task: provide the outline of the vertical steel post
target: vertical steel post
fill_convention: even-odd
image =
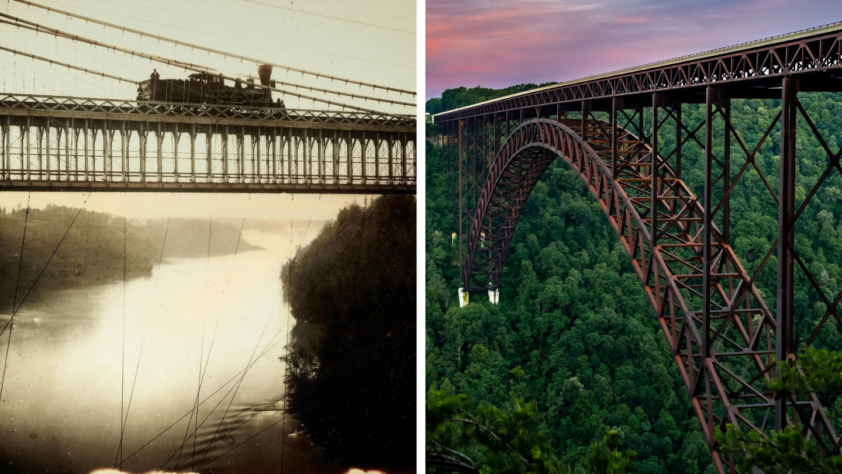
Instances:
[[[659,118],[659,108],[663,107],[663,95],[655,92],[652,96],[652,123],[651,144],[650,167],[650,203],[651,207],[650,214],[650,254],[649,269],[652,273],[655,286],[655,299],[658,312],[660,312],[660,282],[656,267],[655,256],[655,251],[658,240],[658,209],[660,189],[660,161],[658,156],[659,150],[658,144]]]
[[[682,175],[682,128],[683,124],[682,119],[682,104],[677,98],[674,106],[676,114],[676,148],[675,152],[676,160],[675,170],[676,178],[680,180]]]
[[[730,186],[730,164],[731,166],[730,153],[731,125],[731,104],[730,97],[727,96],[727,92],[723,90],[720,100],[725,122],[724,133],[723,164],[722,176],[723,186],[723,194],[727,193]],[[730,245],[730,194],[723,197],[724,200],[722,208],[722,230],[724,242]]]
[[[104,181],[111,181],[113,176],[113,141],[114,131],[110,128],[110,123],[107,119],[103,124],[103,149],[104,171]]]
[[[706,361],[710,355],[710,317],[711,281],[712,245],[713,239],[712,230],[712,194],[713,178],[712,173],[713,159],[712,142],[713,116],[715,104],[718,103],[718,90],[708,86],[706,90],[705,127],[705,138],[704,203],[703,223],[704,231],[702,256],[703,260],[703,277],[702,300],[703,311],[702,358]]]
[[[47,124],[44,128],[47,136],[47,181],[53,180],[52,171],[52,167],[50,161],[50,121],[51,120],[47,119]],[[45,136],[41,135],[42,136],[38,140],[38,165],[39,177],[41,176],[40,172],[44,170],[44,158],[41,154],[41,139]]]
[[[174,131],[172,132],[173,142],[173,149],[174,171],[175,181],[177,184],[180,180],[178,161],[179,161],[178,154],[179,143],[181,134],[181,130],[180,126],[177,122],[174,126]]]
[[[49,119],[48,119],[45,127],[46,141],[46,175],[48,181],[52,179],[51,172],[51,166],[50,153],[51,149],[50,134],[50,128]],[[44,158],[42,154],[42,148],[41,141],[44,136],[42,132],[42,136],[39,139],[39,178],[42,176],[41,173],[44,169],[44,163],[43,165]]]
[[[12,169],[11,160],[10,138],[11,130],[11,116],[7,114],[6,119],[4,138],[4,154],[6,166],[6,171],[5,175],[6,179],[11,179],[11,167]]]
[[[205,134],[206,138],[206,143],[207,163],[206,168],[207,180],[209,183],[213,181],[213,158],[212,156],[213,152],[213,148],[214,126],[209,126]],[[194,175],[194,182],[196,178]]]
[[[191,182],[196,183],[196,171],[195,148],[195,143],[196,135],[195,124],[191,124],[190,137],[190,159],[191,167],[190,171],[191,175]]]
[[[700,368],[704,375],[707,410],[706,432],[712,433],[714,429],[713,409],[711,395],[711,376],[708,370],[711,352],[711,287],[713,283],[711,278],[713,258],[712,251],[713,238],[712,217],[712,194],[713,182],[712,169],[713,163],[712,136],[714,109],[719,103],[719,91],[709,86],[706,89],[705,128],[705,142],[704,201],[703,223],[704,227],[702,254],[703,263],[702,300],[702,343],[701,352],[702,364]]]
[[[637,125],[638,133],[641,143],[646,144],[647,140],[646,135],[644,129],[644,107],[639,105],[636,109],[638,122]]]
[[[95,125],[91,124],[91,172],[92,176],[91,179],[95,182],[97,178],[96,173],[96,139],[98,130]]]
[[[223,182],[228,183],[229,179],[229,167],[228,138],[228,127],[229,126],[225,125],[222,134],[221,138],[222,144],[222,166]]]
[[[147,182],[146,173],[146,156],[147,146],[148,132],[146,128],[146,124],[142,121],[139,125],[139,136],[138,134],[139,142],[140,166],[141,182]]]
[[[471,194],[469,198],[468,218],[467,223],[469,227],[471,224],[471,220],[475,213],[477,191],[478,163],[477,128],[477,119],[475,116],[472,120],[472,127],[470,127],[468,131],[471,135],[471,142],[470,149],[472,165],[469,178],[471,178],[472,184],[470,188]],[[467,286],[469,282],[466,281]]]
[[[494,136],[493,138],[494,142],[493,151],[492,149],[493,154],[491,160],[492,164],[497,155],[499,151],[500,139],[499,135],[500,123],[499,125],[500,117],[496,114],[493,115]]]
[[[612,151],[612,180],[617,180],[619,177],[619,167],[618,169],[619,157],[618,130],[618,114],[622,107],[622,99],[615,97],[612,98],[611,121],[612,135],[611,139]]]
[[[581,134],[583,141],[587,141],[588,133],[588,122],[587,124],[588,116],[591,111],[591,101],[582,101],[581,118]]]
[[[403,182],[404,184],[408,183],[409,179],[406,168],[406,149],[412,142],[412,157],[418,157],[418,152],[415,148],[415,140],[410,140],[408,135],[404,134],[400,140],[401,148],[401,175],[403,178]]]
[[[381,143],[380,134],[378,131],[375,135],[375,152],[374,156],[375,164],[375,180],[378,184],[380,181],[380,151]]]
[[[157,124],[156,136],[157,144],[157,166],[158,182],[163,183],[163,161],[162,150],[164,135],[161,129],[161,124],[159,121]]]
[[[334,184],[339,184],[340,158],[339,159],[340,149],[338,131],[334,129],[333,142],[333,180]]]
[[[241,127],[241,129],[237,131],[236,137],[237,151],[237,165],[238,181],[241,183],[245,183],[245,142],[245,136],[244,127]]]
[[[389,184],[394,184],[394,140],[391,136],[388,146],[389,180]]]
[[[85,181],[89,181],[89,171],[88,148],[88,136],[89,120],[85,119],[83,123],[83,143],[84,173],[84,177]]]
[[[324,146],[323,129],[319,129],[319,135],[317,143],[318,151],[318,157],[317,155],[318,163],[318,167],[317,171],[318,177],[318,183],[325,183],[324,174]]]
[[[6,118],[5,128],[3,136],[3,147],[4,145],[3,154],[4,162],[6,163],[4,177],[6,179],[11,179],[12,175],[12,170],[10,142],[10,137],[12,129],[11,124],[10,116],[7,115]]]
[[[777,297],[776,358],[779,364],[788,362],[793,350],[793,317],[794,313],[793,294],[794,277],[793,269],[794,227],[795,193],[796,123],[798,81],[786,76],[783,80],[781,112],[781,142],[779,207]],[[787,412],[787,396],[783,394],[776,399],[775,422],[775,430],[781,430],[786,426]],[[781,376],[779,367],[775,374]]]
[[[458,126],[458,153],[459,183],[459,225],[458,229],[459,251],[459,255],[460,275],[463,282],[463,288],[467,286],[464,277],[463,256],[463,210],[464,206],[463,191],[463,168],[462,164],[463,148],[462,144],[463,128],[464,121],[460,120]]]
[[[449,190],[449,197],[452,203],[451,208],[452,234],[457,232],[457,214],[458,216],[457,205],[458,201],[457,196],[457,178],[459,162],[458,159],[457,138],[456,129],[459,122],[448,122],[449,133],[448,137],[449,147],[449,165],[451,177],[451,186]],[[455,239],[451,235],[451,245],[453,245]]]
[[[351,135],[351,131],[349,129],[348,133],[348,137],[346,139],[346,154],[347,152],[346,161],[346,165],[348,177],[348,183],[352,185],[354,181],[353,168],[353,139]]]
[[[272,182],[275,183],[277,182],[277,157],[278,159],[277,152],[277,128],[273,126],[272,131],[272,148],[271,152],[272,156]]]
[[[483,115],[482,117],[480,134],[481,144],[481,153],[482,159],[478,160],[479,170],[477,181],[481,182],[484,177],[487,166],[486,165],[488,161],[488,144],[487,121],[487,116]]]
[[[31,134],[30,130],[31,126],[31,117],[27,116],[25,128],[26,150],[26,179],[31,181]]]
[[[126,122],[121,120],[121,154],[122,180],[127,182],[128,178],[128,159],[129,161],[128,153],[129,137],[126,130]]]
[[[260,148],[259,144],[260,138],[259,132],[251,131],[245,135],[249,138],[250,159],[249,161],[251,165],[250,170],[251,182],[260,182]],[[306,171],[306,163],[305,165],[305,173]],[[244,167],[245,165],[245,159],[244,161]]]
[[[76,125],[75,119],[71,119],[71,129],[73,130],[74,138],[74,169],[73,180],[78,182],[79,178],[79,159],[78,155],[79,147],[79,129]]]

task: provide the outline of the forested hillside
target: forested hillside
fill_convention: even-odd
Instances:
[[[554,83],[546,83],[538,85],[529,83],[512,86],[502,89],[491,89],[478,86],[473,88],[460,87],[456,89],[449,89],[444,91],[441,98],[435,98],[429,99],[426,103],[426,112],[432,115],[457,108],[533,89],[553,84]]]
[[[429,140],[427,144],[427,294],[427,388],[467,396],[475,406],[486,405],[512,410],[511,392],[522,398],[536,400],[541,419],[539,430],[549,434],[557,458],[573,468],[589,453],[591,444],[602,440],[610,430],[619,430],[622,448],[636,451],[633,473],[713,473],[711,460],[675,364],[625,252],[603,214],[576,173],[559,159],[547,170],[529,198],[517,228],[505,268],[499,306],[490,305],[484,295],[472,295],[471,304],[461,310],[455,297],[458,286],[458,256],[450,238],[453,227],[438,148]],[[842,255],[842,175],[835,167],[798,220],[796,250],[831,301],[840,292]],[[758,268],[777,237],[777,204],[755,168],[749,165],[731,197],[731,243],[750,275]],[[797,209],[829,165],[829,156],[804,119],[798,118]],[[750,152],[781,110],[777,100],[732,100],[733,125]],[[840,150],[837,136],[842,132],[842,94],[800,94],[800,100],[834,155]],[[825,312],[825,305],[800,268],[796,268],[796,344],[802,345]],[[780,125],[775,125],[754,160],[773,191],[778,189]],[[699,147],[684,146],[684,180],[698,196],[703,186],[702,152]],[[773,254],[757,280],[768,307],[775,308],[776,258]],[[842,344],[839,324],[828,324],[813,345],[837,350]],[[703,106],[684,105],[684,121],[691,130],[704,120]],[[732,177],[747,161],[736,138],[731,140]],[[676,140],[671,120],[660,135],[661,150],[671,150]],[[714,154],[722,154],[724,124],[715,122]],[[444,92],[447,97],[458,96],[464,88]]]

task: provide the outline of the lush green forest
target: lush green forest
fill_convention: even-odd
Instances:
[[[463,87],[455,89],[449,89],[444,91],[441,98],[435,98],[429,99],[426,103],[426,112],[432,115],[457,108],[533,89],[553,84],[554,83],[546,83],[538,85],[529,83],[512,86],[502,89],[491,89],[478,86],[470,89]]]
[[[516,410],[516,398],[537,401],[537,432],[545,433],[560,463],[585,471],[592,444],[604,439],[609,432],[619,432],[619,447],[636,452],[631,473],[713,473],[715,470],[672,357],[625,252],[603,214],[576,173],[559,159],[547,170],[529,198],[514,237],[504,273],[499,306],[490,305],[484,295],[472,295],[471,305],[460,309],[455,295],[459,284],[457,250],[451,244],[452,218],[436,139],[427,141],[426,289],[427,387],[433,397],[464,395],[473,407],[493,406],[505,411]],[[797,222],[796,250],[831,302],[842,286],[842,173],[834,167]],[[750,165],[731,195],[731,244],[749,273],[756,271],[777,237],[777,204],[755,168]],[[776,193],[778,188],[780,124],[772,125],[780,108],[779,100],[732,100],[732,121],[747,149],[751,152],[772,124],[770,136],[758,149],[754,163]],[[803,118],[798,117],[796,209],[803,202],[828,167],[830,157]],[[834,156],[839,152],[842,124],[842,94],[799,94],[800,100]],[[825,312],[826,306],[801,269],[796,267],[796,344],[802,345]],[[703,188],[702,150],[697,146],[684,146],[683,178],[698,196]],[[768,307],[775,308],[776,258],[774,254],[757,280]],[[446,104],[467,105],[456,98],[470,96],[483,101],[494,94],[460,88],[445,92],[440,102],[428,101],[428,111]],[[838,350],[842,345],[840,325],[830,321],[813,345]],[[684,105],[684,123],[692,130],[705,119],[703,106]],[[736,138],[731,138],[732,179],[746,162],[746,154]],[[673,124],[669,120],[658,140],[662,150],[671,150],[676,142]],[[714,123],[714,154],[722,155],[724,126],[720,119]],[[480,448],[469,443],[466,449],[479,463],[494,464]],[[828,396],[826,406],[842,407],[837,397]]]

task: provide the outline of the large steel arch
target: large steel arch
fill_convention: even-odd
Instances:
[[[627,252],[666,337],[719,472],[726,472],[726,465],[733,465],[734,459],[723,459],[715,439],[716,428],[725,430],[727,424],[763,433],[782,424],[796,424],[827,453],[839,454],[842,444],[816,395],[787,399],[788,412],[766,387],[765,381],[774,374],[774,355],[786,341],[778,336],[778,323],[755,285],[757,274],[749,275],[705,208],[655,148],[623,128],[601,120],[561,120],[538,118],[523,122],[510,133],[488,167],[471,219],[462,278],[466,290],[495,289],[500,286],[500,278],[511,240],[525,202],[543,172],[557,158],[562,158],[579,174],[602,209]]]

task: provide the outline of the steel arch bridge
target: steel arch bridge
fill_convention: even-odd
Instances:
[[[775,398],[764,382],[775,374],[775,360],[792,361],[813,342],[823,327],[842,323],[838,308],[842,295],[826,295],[795,248],[796,222],[828,177],[841,171],[842,148],[832,150],[797,97],[799,92],[842,92],[842,22],[818,28],[535,90],[436,115],[444,169],[453,206],[454,228],[458,240],[463,291],[488,291],[491,302],[496,302],[503,268],[521,211],[542,173],[559,156],[578,173],[602,209],[627,252],[670,347],[719,472],[735,472],[737,459],[721,454],[715,436],[729,424],[763,433],[792,424],[818,443],[823,454],[842,454],[842,440],[817,395]],[[730,194],[755,170],[778,207],[778,237],[755,272],[748,272],[730,245]],[[824,172],[796,207],[796,120],[804,120],[827,154]],[[756,145],[745,142],[731,120],[731,98],[780,99],[781,109]],[[800,269],[826,305],[826,312],[801,348],[794,345],[794,269]],[[780,124],[781,165],[777,191],[755,162],[756,154]],[[704,191],[697,197],[682,179],[682,150],[697,145],[704,158]],[[777,255],[777,309],[767,306],[756,280],[772,256]],[[703,104],[706,118],[701,124],[687,124],[682,118],[682,104]],[[674,150],[659,149],[667,123],[676,140]],[[746,159],[740,169],[731,169],[732,147]],[[721,151],[714,146],[714,130],[724,131]]]

